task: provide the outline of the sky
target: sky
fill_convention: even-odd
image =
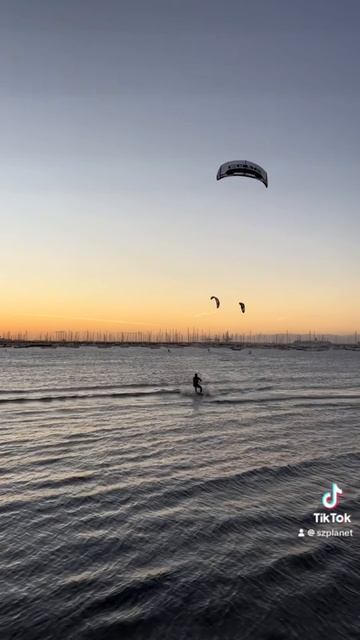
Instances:
[[[211,0],[2,0],[0,30],[1,211],[0,289],[1,293],[0,331],[108,330],[123,331],[194,328],[208,331],[261,332],[295,332],[350,333],[360,329],[359,205],[360,77],[358,72],[360,7],[358,0],[272,0],[215,2]],[[268,171],[269,189],[257,181],[243,178],[215,179],[219,164],[231,159],[251,159]],[[218,295],[222,305],[216,312],[209,296]],[[247,311],[242,315],[237,302],[246,301]]]

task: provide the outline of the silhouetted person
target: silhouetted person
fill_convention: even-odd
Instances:
[[[201,382],[201,378],[199,377],[197,373],[195,373],[195,374],[193,377],[193,384],[195,392],[198,393],[198,389],[200,393],[201,395],[202,393],[202,386],[198,383]]]

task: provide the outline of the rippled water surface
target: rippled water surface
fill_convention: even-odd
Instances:
[[[29,640],[55,639],[218,640],[360,640],[360,548],[358,530],[360,482],[359,461],[360,353],[349,351],[304,352],[189,348],[107,348],[85,347],[78,349],[0,349],[0,637]],[[314,525],[314,512],[324,512],[320,497],[335,481],[344,492],[336,512],[351,514],[352,537],[298,536],[299,529],[344,529],[344,525]],[[195,371],[203,377],[205,397],[196,398],[190,383]]]

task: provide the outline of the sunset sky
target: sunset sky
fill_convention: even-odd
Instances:
[[[1,298],[0,331],[106,330],[111,331],[170,328],[274,333],[283,331],[349,333],[360,329],[359,262],[360,37],[360,4],[358,0],[262,0],[251,3],[241,0],[132,0],[3,0],[0,23],[1,203],[1,237],[0,270]],[[254,180],[235,177],[216,182],[217,166],[231,159],[250,159],[268,170],[269,188]],[[210,301],[211,294],[222,299],[218,312]],[[247,302],[246,315],[240,313],[238,300]]]

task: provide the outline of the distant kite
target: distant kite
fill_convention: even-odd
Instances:
[[[245,304],[243,302],[239,302],[239,304],[241,308],[242,313],[245,313]]]
[[[218,298],[215,296],[211,296],[210,300],[215,300],[216,304],[216,308],[219,308],[220,306],[220,302],[219,298]]]
[[[246,177],[253,178],[262,182],[268,188],[268,179],[267,172],[260,166],[255,163],[249,161],[243,160],[235,160],[233,161],[229,161],[221,165],[217,173],[217,180],[227,177],[234,176],[242,176]]]

